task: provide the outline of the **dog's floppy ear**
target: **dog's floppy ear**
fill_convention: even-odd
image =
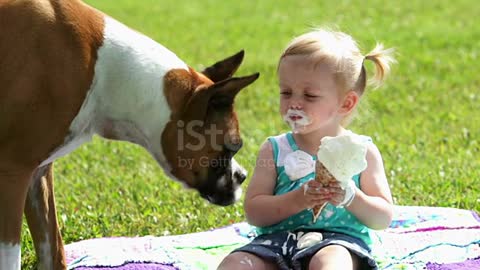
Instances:
[[[215,108],[227,107],[232,105],[237,94],[243,89],[252,83],[259,77],[259,72],[251,75],[242,77],[235,78],[231,78],[224,81],[215,86],[217,89],[209,99],[209,106],[213,106]]]
[[[208,108],[210,107],[214,109],[219,109],[231,106],[233,104],[235,97],[241,90],[255,81],[259,76],[259,72],[251,75],[237,78],[230,78],[214,84],[208,87],[203,87],[196,90],[188,102],[183,115],[187,119],[192,119],[201,120],[206,116]]]
[[[242,49],[241,51],[227,58],[216,63],[202,71],[202,73],[214,82],[219,82],[229,78],[233,75],[238,68],[242,62],[244,57],[244,52]]]

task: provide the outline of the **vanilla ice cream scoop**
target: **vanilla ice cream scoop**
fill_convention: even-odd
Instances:
[[[353,177],[367,168],[366,153],[367,149],[365,144],[366,140],[364,136],[358,135],[348,131],[348,133],[334,137],[325,136],[321,141],[321,144],[317,153],[318,160],[323,164],[328,171],[339,183],[342,188],[346,188]]]

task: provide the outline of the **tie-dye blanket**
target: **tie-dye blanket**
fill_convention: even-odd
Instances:
[[[476,213],[471,211],[451,208],[429,207],[396,206],[394,220],[388,229],[376,232],[372,251],[379,264],[380,269],[416,269],[439,270],[462,269],[480,269],[480,218]],[[224,256],[234,249],[248,243],[253,235],[251,227],[245,223],[238,223],[230,226],[209,231],[181,235],[158,237],[151,236],[135,237],[102,238],[87,240],[70,244],[65,247],[69,269],[84,270],[131,270],[135,269],[152,270],[166,270],[215,269]]]

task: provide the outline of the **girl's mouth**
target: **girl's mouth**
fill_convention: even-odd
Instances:
[[[291,115],[290,118],[292,121],[297,121],[302,119],[304,117],[297,115]]]
[[[304,129],[305,129],[305,127],[311,123],[311,121],[307,114],[303,111],[299,110],[295,110],[289,109],[285,115],[283,117],[284,121],[288,123],[294,132],[297,133]]]

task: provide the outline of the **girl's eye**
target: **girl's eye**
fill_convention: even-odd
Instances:
[[[283,96],[290,96],[291,94],[292,93],[287,91],[283,91],[279,93]]]
[[[305,94],[305,97],[309,99],[314,99],[319,97],[319,96],[307,94]]]

